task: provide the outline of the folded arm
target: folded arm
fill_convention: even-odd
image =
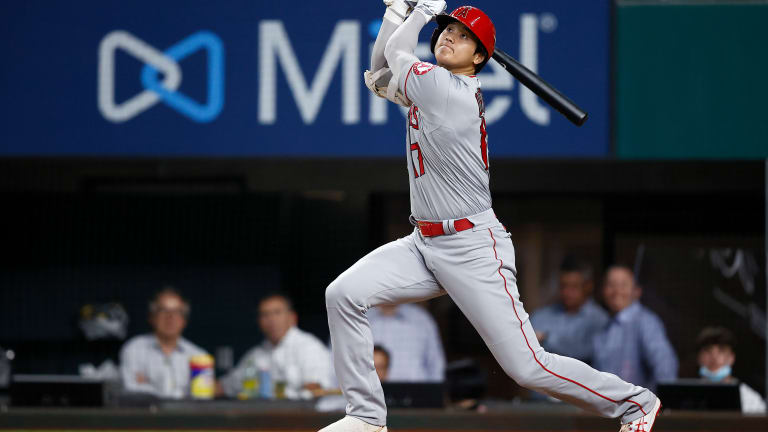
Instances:
[[[156,391],[152,384],[148,382],[148,377],[146,373],[145,367],[142,367],[141,354],[137,349],[129,347],[123,347],[120,353],[120,371],[124,389],[131,392],[138,392],[155,393]]]

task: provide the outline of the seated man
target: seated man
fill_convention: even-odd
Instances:
[[[437,325],[431,315],[421,307],[410,304],[402,304],[397,306],[385,305],[369,309],[367,315],[371,328],[374,344],[380,346],[388,351],[391,361],[389,367],[388,380],[396,382],[440,382],[444,380],[445,364],[445,357]]]
[[[281,294],[270,294],[262,299],[259,304],[259,325],[266,339],[261,344],[248,351],[233,370],[220,380],[218,392],[229,396],[254,397],[243,393],[245,381],[255,378],[259,380],[259,388],[258,392],[261,397],[294,399],[311,398],[314,392],[330,387],[331,371],[329,350],[315,336],[296,328],[298,319],[289,298]],[[269,388],[264,387],[265,377],[268,377]]]
[[[388,380],[388,375],[390,360],[390,356],[387,350],[382,347],[378,345],[374,345],[374,367],[379,378],[382,383]]]
[[[592,300],[591,295],[593,287],[592,268],[586,263],[568,256],[560,266],[558,301],[551,305],[542,308],[534,312],[531,317],[531,322],[541,344],[547,351],[581,360],[590,364],[593,356],[593,349],[592,340],[595,334],[603,328],[608,320],[608,314]]]
[[[734,340],[732,333],[727,329],[720,327],[706,327],[699,335],[697,340],[699,372],[702,378],[713,382],[738,383],[738,379],[732,375],[732,367],[735,361]],[[744,383],[739,383],[742,412],[752,414],[766,414],[766,404],[760,394]]]
[[[157,293],[149,304],[149,322],[155,331],[151,334],[134,336],[123,345],[120,355],[120,369],[124,388],[128,391],[150,393],[163,398],[183,398],[189,394],[190,376],[190,357],[207,353],[202,349],[180,336],[187,324],[190,308],[188,303],[174,288],[165,288]]]
[[[322,412],[344,412],[347,404],[346,400],[342,394],[341,389],[336,388],[334,389],[326,389],[320,392],[314,392],[319,398],[315,406],[315,410]],[[376,344],[373,348],[373,355],[374,367],[381,383],[388,381],[388,373],[390,361],[390,356],[386,349]]]
[[[612,373],[625,380],[650,389],[655,389],[657,382],[677,379],[678,365],[677,357],[667,337],[663,323],[657,315],[642,305],[639,300],[642,290],[635,280],[634,273],[629,267],[617,265],[609,268],[606,273],[603,290],[604,300],[612,316],[606,326],[593,338],[594,352],[594,367],[602,371]]]

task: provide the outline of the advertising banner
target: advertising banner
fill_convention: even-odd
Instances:
[[[237,0],[214,2],[200,0],[50,1],[40,2],[10,1],[0,4],[0,46],[6,58],[1,71],[3,127],[0,131],[0,156],[84,156],[363,157],[404,155],[405,115],[399,107],[369,93],[362,79],[384,10],[382,1],[288,2]],[[490,154],[505,157],[606,157],[609,152],[609,50],[610,6],[608,1],[535,0],[501,1],[478,0],[474,5],[488,12],[497,27],[497,46],[519,59],[588,111],[591,119],[578,129],[525,88],[492,60],[479,76],[485,95]],[[415,53],[424,61],[434,61],[427,44],[435,23],[427,24]]]

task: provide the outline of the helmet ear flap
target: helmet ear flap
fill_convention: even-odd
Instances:
[[[438,27],[433,30],[433,32],[431,37],[430,46],[430,50],[434,55],[435,51],[436,44],[442,31],[443,30],[439,27]]]

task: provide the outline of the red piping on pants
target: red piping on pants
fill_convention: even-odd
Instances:
[[[511,299],[515,315],[520,323],[520,330],[533,357],[540,367],[552,375],[575,384],[596,395],[604,399],[614,403],[620,403],[620,402],[607,397],[597,392],[574,380],[564,377],[553,372],[546,368],[537,358],[527,338],[523,329],[523,324],[516,309],[514,299],[508,289],[506,280],[501,271],[504,262],[499,258],[496,249],[496,241],[490,228],[488,230],[493,242],[494,253],[496,260],[500,262],[500,265],[498,271],[504,282],[504,287],[506,292]],[[647,415],[640,404],[627,398],[625,401],[632,403],[638,406],[643,415]]]

